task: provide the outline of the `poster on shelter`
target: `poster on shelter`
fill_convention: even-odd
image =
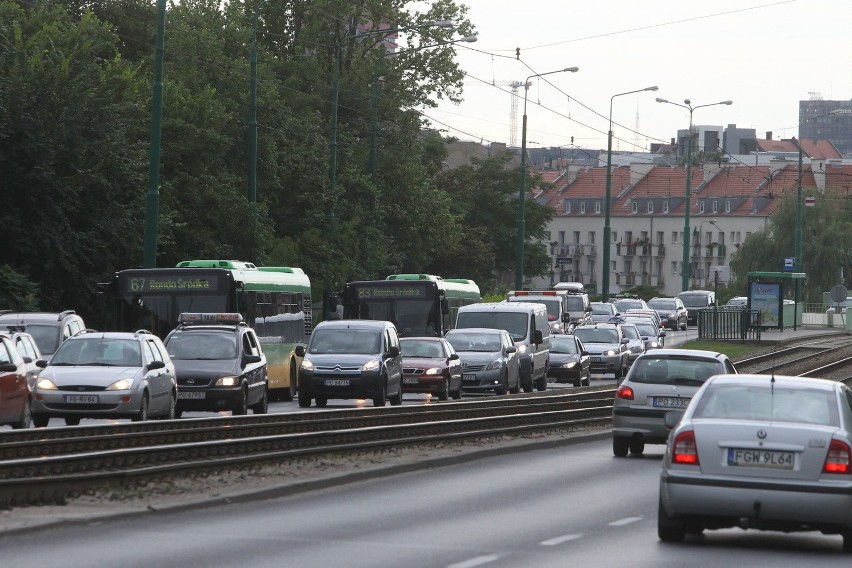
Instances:
[[[780,323],[781,289],[781,283],[772,283],[752,282],[750,291],[751,303],[751,310],[759,310],[761,325],[763,327],[779,327]]]

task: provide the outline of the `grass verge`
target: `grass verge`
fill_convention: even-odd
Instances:
[[[714,351],[725,354],[731,359],[740,358],[752,353],[766,348],[766,345],[759,342],[710,340],[692,340],[681,345],[680,348],[687,349],[694,349]]]

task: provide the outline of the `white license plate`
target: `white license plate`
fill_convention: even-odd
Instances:
[[[347,379],[327,379],[322,383],[326,386],[349,386],[351,382]]]
[[[178,399],[191,400],[198,400],[206,398],[206,394],[207,393],[203,392],[178,391]]]
[[[685,408],[688,406],[691,399],[684,397],[653,397],[651,406],[663,408]]]
[[[419,380],[415,377],[407,377],[403,379],[403,383],[406,384],[419,384]]]
[[[468,382],[476,382],[477,378],[475,374],[464,374],[463,377],[463,381]]]
[[[79,404],[95,404],[99,403],[99,395],[64,395],[64,400],[66,403]]]
[[[750,467],[761,467],[787,469],[792,469],[794,464],[794,456],[793,452],[762,450],[756,450],[729,448],[727,462],[729,466]]]

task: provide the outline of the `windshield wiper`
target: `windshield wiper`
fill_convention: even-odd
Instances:
[[[674,377],[672,379],[674,383],[679,384],[696,384],[701,385],[705,381],[698,379],[682,377]]]

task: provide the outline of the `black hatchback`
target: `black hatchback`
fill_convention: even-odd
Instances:
[[[180,324],[166,337],[165,344],[176,369],[178,388],[176,415],[180,416],[184,411],[231,411],[235,415],[245,415],[250,407],[255,414],[266,414],[268,407],[267,374],[267,361],[254,330],[247,325],[237,313],[214,314],[184,313],[180,315]]]

